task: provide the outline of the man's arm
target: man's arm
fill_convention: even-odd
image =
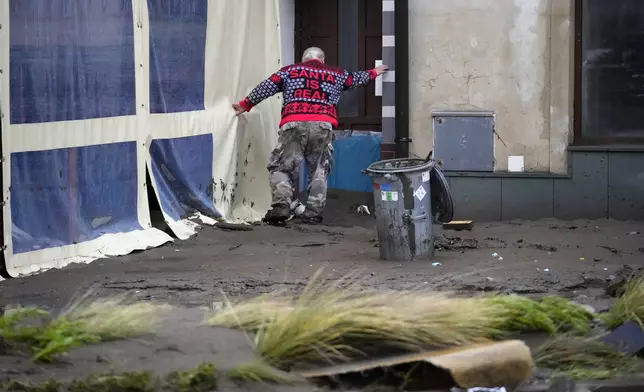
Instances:
[[[349,74],[345,82],[343,87],[345,91],[366,85],[388,70],[388,66],[382,65],[368,71],[360,71],[347,74]]]
[[[283,77],[280,72],[276,72],[253,89],[248,96],[238,103],[232,105],[238,116],[245,112],[249,112],[252,108],[268,98],[282,91],[283,89]]]

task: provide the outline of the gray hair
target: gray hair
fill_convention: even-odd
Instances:
[[[317,47],[311,47],[305,50],[302,58],[302,62],[306,62],[312,60],[318,60],[322,62],[326,61],[325,60],[325,54],[323,50]]]

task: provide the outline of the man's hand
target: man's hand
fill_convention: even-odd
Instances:
[[[388,71],[388,66],[386,65],[381,65],[377,67],[376,66],[375,70],[378,76],[382,75],[383,74]]]
[[[235,111],[235,115],[238,116],[239,116],[247,111],[246,110],[238,104],[236,104],[236,103],[232,105],[232,107]]]

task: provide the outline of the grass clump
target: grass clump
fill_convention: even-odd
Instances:
[[[254,345],[259,355],[271,366],[286,370],[292,368],[295,363],[302,365],[324,362],[333,363],[360,358],[377,351],[421,351],[434,348],[482,342],[501,332],[497,328],[499,318],[505,316],[506,311],[496,304],[475,298],[452,298],[438,293],[362,291],[359,283],[345,284],[341,281],[330,284],[318,283],[316,275],[300,296],[278,293],[266,295],[260,298],[234,305],[230,304],[223,310],[214,315],[209,321],[210,325],[236,328],[255,333]]]
[[[170,390],[177,392],[206,392],[214,390],[217,388],[217,378],[215,365],[210,363],[203,363],[196,368],[188,371],[178,372],[173,372],[166,377],[166,382]]]
[[[94,344],[102,341],[128,338],[153,331],[161,312],[166,307],[150,303],[132,303],[127,301],[124,296],[90,301],[85,298],[72,304],[57,317],[53,317],[46,311],[35,308],[20,308],[6,312],[0,319],[0,337],[8,344],[16,344],[25,346],[33,352],[33,361],[52,362],[59,355],[67,352],[74,348],[88,344]]]
[[[154,392],[157,388],[156,378],[149,372],[133,372],[116,375],[112,374],[91,375],[85,379],[75,380],[66,385],[58,381],[52,380],[36,384],[24,383],[16,381],[10,381],[2,385],[2,391],[13,392],[113,392],[117,391],[128,392]]]
[[[7,312],[0,320],[0,336],[9,344],[26,345],[33,353],[33,361],[52,362],[56,355],[86,344],[96,343],[100,341],[100,337],[85,331],[80,323],[69,320],[65,318],[52,319],[48,312],[34,308],[20,308]]]
[[[60,382],[52,380],[39,384],[33,385],[13,380],[8,382],[0,385],[0,390],[10,392],[58,392],[62,391],[62,385]]]
[[[644,328],[644,276],[639,276],[628,281],[621,292],[619,297],[607,314],[602,316],[602,320],[609,329],[614,329],[628,321],[636,322],[642,328]]]
[[[504,308],[508,311],[507,317],[499,320],[500,324],[499,328],[505,331],[513,332],[528,331],[544,331],[553,335],[557,332],[557,326],[554,321],[550,318],[545,309],[539,302],[523,296],[515,295],[499,295],[488,298],[490,302]]]
[[[149,372],[131,372],[116,375],[112,374],[92,375],[83,380],[75,380],[69,385],[68,392],[111,392],[116,391],[139,392],[154,392],[158,386],[155,377]]]
[[[589,333],[591,328],[590,323],[594,319],[594,315],[581,306],[573,303],[564,298],[556,297],[546,297],[539,300],[535,300],[519,295],[499,295],[488,298],[491,303],[504,308],[508,311],[508,316],[501,320],[499,328],[507,332],[541,331],[554,335],[561,331],[572,331],[583,334]]]
[[[564,374],[578,380],[598,380],[609,379],[636,372],[640,366],[639,360],[616,351],[596,338],[585,338],[569,335],[562,335],[548,342],[536,350],[534,354],[535,363],[538,367],[551,370],[559,374]]]
[[[283,385],[290,385],[302,381],[300,378],[290,373],[286,373],[272,367],[261,361],[256,361],[239,365],[231,370],[227,373],[228,377],[233,380],[243,382],[259,382]]]
[[[113,297],[90,300],[84,298],[74,303],[64,311],[61,317],[82,324],[85,331],[101,337],[102,340],[124,339],[153,332],[158,324],[162,314],[169,310],[169,306],[152,302],[132,302],[126,295]]]
[[[582,306],[561,297],[554,297],[545,297],[540,299],[540,303],[545,307],[546,312],[558,327],[558,331],[572,331],[584,334],[590,333],[591,329],[591,323],[595,318],[594,314]]]

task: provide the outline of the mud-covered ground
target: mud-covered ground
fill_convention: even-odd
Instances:
[[[97,294],[106,295],[131,291],[142,299],[154,299],[188,307],[209,306],[221,299],[223,293],[231,297],[252,296],[278,289],[302,287],[308,278],[322,267],[324,279],[335,279],[357,271],[368,277],[370,286],[394,289],[425,289],[475,291],[504,291],[525,294],[561,294],[600,305],[606,300],[602,289],[628,265],[637,270],[644,260],[644,229],[641,224],[607,220],[563,222],[554,220],[477,224],[472,231],[454,232],[435,227],[438,249],[434,260],[401,263],[380,261],[373,218],[361,215],[345,215],[328,218],[325,226],[292,225],[286,228],[258,226],[252,231],[226,231],[206,226],[196,237],[123,257],[96,261],[88,265],[73,265],[61,270],[52,270],[30,278],[8,280],[0,283],[0,302],[6,304],[36,305],[57,308],[66,304],[75,293],[93,289]]]
[[[623,274],[625,265],[637,270],[644,259],[644,229],[640,223],[627,223],[608,220],[564,222],[558,221],[520,222],[477,224],[472,231],[450,232],[436,226],[438,251],[434,260],[394,263],[379,260],[373,218],[335,209],[330,213],[325,226],[292,225],[286,228],[258,226],[252,231],[225,231],[207,226],[194,238],[123,257],[96,261],[88,265],[76,265],[27,278],[0,282],[0,304],[38,305],[59,310],[75,294],[92,288],[97,296],[130,292],[142,299],[154,299],[187,308],[212,307],[225,294],[233,298],[248,297],[278,289],[301,289],[318,269],[323,268],[323,279],[336,279],[359,270],[367,278],[369,285],[376,288],[457,290],[468,292],[497,291],[536,295],[555,294],[564,295],[601,310],[609,307],[610,299],[604,292],[605,287]],[[236,353],[250,355],[249,344],[245,337],[217,333],[181,319],[193,311],[186,309],[165,327],[161,337],[84,348],[73,353],[73,366],[38,367],[13,357],[0,357],[0,377],[21,377],[27,374],[40,378],[50,375],[72,376],[112,367],[129,369],[150,368],[159,369],[188,368],[208,359],[225,367],[234,362]]]

